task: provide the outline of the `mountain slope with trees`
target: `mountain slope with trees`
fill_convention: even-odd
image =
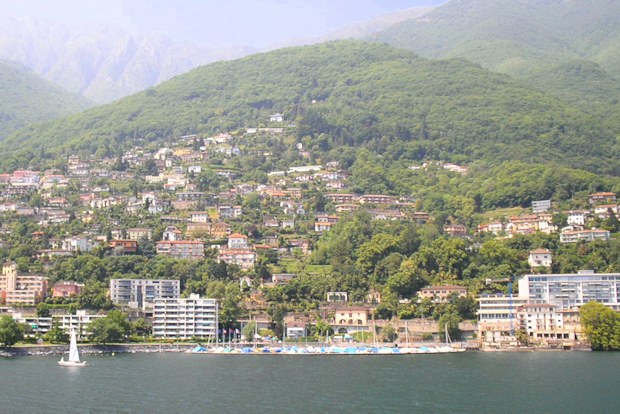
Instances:
[[[0,61],[0,140],[32,122],[56,118],[81,111],[92,105],[85,99],[69,93],[38,76],[32,71],[15,62]]]
[[[6,155],[3,165],[8,168],[30,164],[41,165],[58,155],[79,151],[111,156],[125,145],[163,140],[174,136],[221,132],[268,124],[270,114],[281,111],[287,120],[296,123],[298,139],[320,147],[325,154],[332,150],[340,154],[342,147],[365,147],[376,153],[385,153],[389,146],[391,159],[440,159],[461,162],[484,160],[493,163],[514,159],[529,162],[553,162],[576,168],[612,174],[620,173],[617,156],[619,149],[614,135],[595,118],[554,98],[536,91],[504,75],[496,74],[462,60],[428,60],[390,46],[353,41],[341,41],[306,47],[284,49],[228,62],[220,62],[202,67],[133,96],[64,119],[25,128],[0,145]]]
[[[453,0],[435,9],[426,15],[397,24],[376,35],[371,39],[407,49],[426,57],[435,58],[465,58],[491,70],[509,74],[526,80],[541,90],[552,93],[561,98],[566,98],[568,93],[571,102],[579,104],[582,109],[604,114],[607,105],[617,105],[617,92],[620,85],[620,3],[610,0],[581,1],[563,0],[514,0],[501,2],[490,0]]]

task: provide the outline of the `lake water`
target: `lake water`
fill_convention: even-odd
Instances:
[[[23,357],[0,360],[0,413],[331,413],[335,412],[388,413],[619,413],[620,409],[617,393],[620,382],[620,353],[562,352],[489,353],[467,352],[458,354],[379,356],[212,355],[165,353],[106,356],[84,355],[90,366],[85,368],[65,368],[57,365],[58,357]]]

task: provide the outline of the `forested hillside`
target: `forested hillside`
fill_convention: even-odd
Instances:
[[[0,61],[0,139],[5,137],[32,122],[55,118],[78,112],[92,105],[88,101],[75,95],[69,93],[39,77],[33,72],[15,62]]]
[[[79,151],[109,156],[126,144],[154,141],[187,134],[229,131],[267,123],[270,113],[281,112],[296,125],[298,138],[317,143],[325,154],[334,149],[339,153],[342,146],[363,147],[397,160],[439,159],[466,162],[480,160],[495,163],[505,160],[522,160],[528,162],[552,162],[592,171],[615,174],[620,172],[617,154],[619,149],[614,135],[595,118],[563,102],[529,88],[521,83],[461,60],[428,60],[385,45],[345,41],[298,48],[283,49],[230,62],[215,63],[198,69],[131,97],[60,120],[26,128],[1,144],[0,148],[6,155],[3,165],[8,169],[29,164],[43,165],[58,154]]]
[[[426,57],[437,58],[465,58],[491,70],[506,73],[525,80],[538,88],[578,105],[585,110],[612,118],[617,124],[616,111],[608,111],[610,105],[616,108],[620,74],[620,3],[612,0],[579,1],[565,0],[512,0],[508,1],[480,0],[454,0],[446,3],[424,16],[398,24],[371,38],[407,49]]]

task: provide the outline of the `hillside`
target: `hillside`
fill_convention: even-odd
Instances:
[[[176,42],[165,36],[154,34],[135,34],[115,27],[99,26],[72,27],[33,19],[20,19],[0,16],[0,58],[17,61],[32,69],[41,76],[76,94],[80,94],[96,102],[105,103],[137,92],[201,65],[215,61],[238,57],[251,52],[244,48],[234,48],[223,50],[201,48],[189,43]]]
[[[343,41],[307,47],[284,49],[228,62],[220,62],[200,68],[131,97],[60,120],[26,128],[13,136],[0,147],[7,155],[4,162],[13,166],[26,164],[42,151],[52,158],[55,153],[84,152],[111,153],[125,143],[136,143],[139,138],[153,141],[186,134],[229,131],[265,123],[271,113],[282,112],[288,120],[296,121],[298,139],[321,140],[324,151],[345,146],[365,146],[379,153],[392,143],[393,158],[419,159],[428,158],[464,161],[483,160],[493,163],[508,159],[532,162],[555,162],[592,171],[619,174],[618,147],[614,136],[593,118],[566,104],[502,75],[492,73],[468,62],[457,60],[428,60],[385,45]]]
[[[595,112],[605,109],[605,105],[614,104],[620,80],[620,3],[612,0],[579,1],[569,0],[514,0],[501,2],[490,0],[452,0],[423,16],[397,24],[376,35],[371,39],[407,49],[426,57],[437,58],[466,58],[491,70],[509,74],[526,80],[541,90],[552,93],[561,98],[567,95],[583,109]],[[574,71],[576,61],[589,69],[580,73],[575,77],[567,77],[568,72]]]
[[[0,61],[0,140],[32,122],[56,118],[81,111],[92,105],[84,99],[69,93],[37,76],[34,72],[14,62]]]

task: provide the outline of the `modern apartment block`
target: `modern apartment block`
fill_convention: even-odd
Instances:
[[[193,294],[188,298],[164,299],[156,299],[154,304],[153,313],[153,336],[157,338],[172,338],[183,339],[196,338],[217,339],[219,307],[216,299],[200,298],[198,294]]]
[[[110,294],[112,302],[116,304],[124,304],[131,307],[144,309],[148,305],[152,305],[156,299],[164,298],[169,299],[174,299],[180,297],[180,280],[174,280],[123,279],[110,279]]]
[[[518,282],[519,290],[519,297],[527,299],[529,303],[548,303],[562,309],[579,307],[588,302],[595,301],[603,304],[617,311],[620,310],[620,273],[596,273],[590,270],[582,270],[575,274],[532,274],[521,277]]]
[[[17,265],[13,262],[5,262],[2,268],[2,275],[0,275],[0,303],[7,305],[13,305],[17,304],[24,305],[35,305],[47,296],[48,286],[48,278],[38,275],[17,275]]]

